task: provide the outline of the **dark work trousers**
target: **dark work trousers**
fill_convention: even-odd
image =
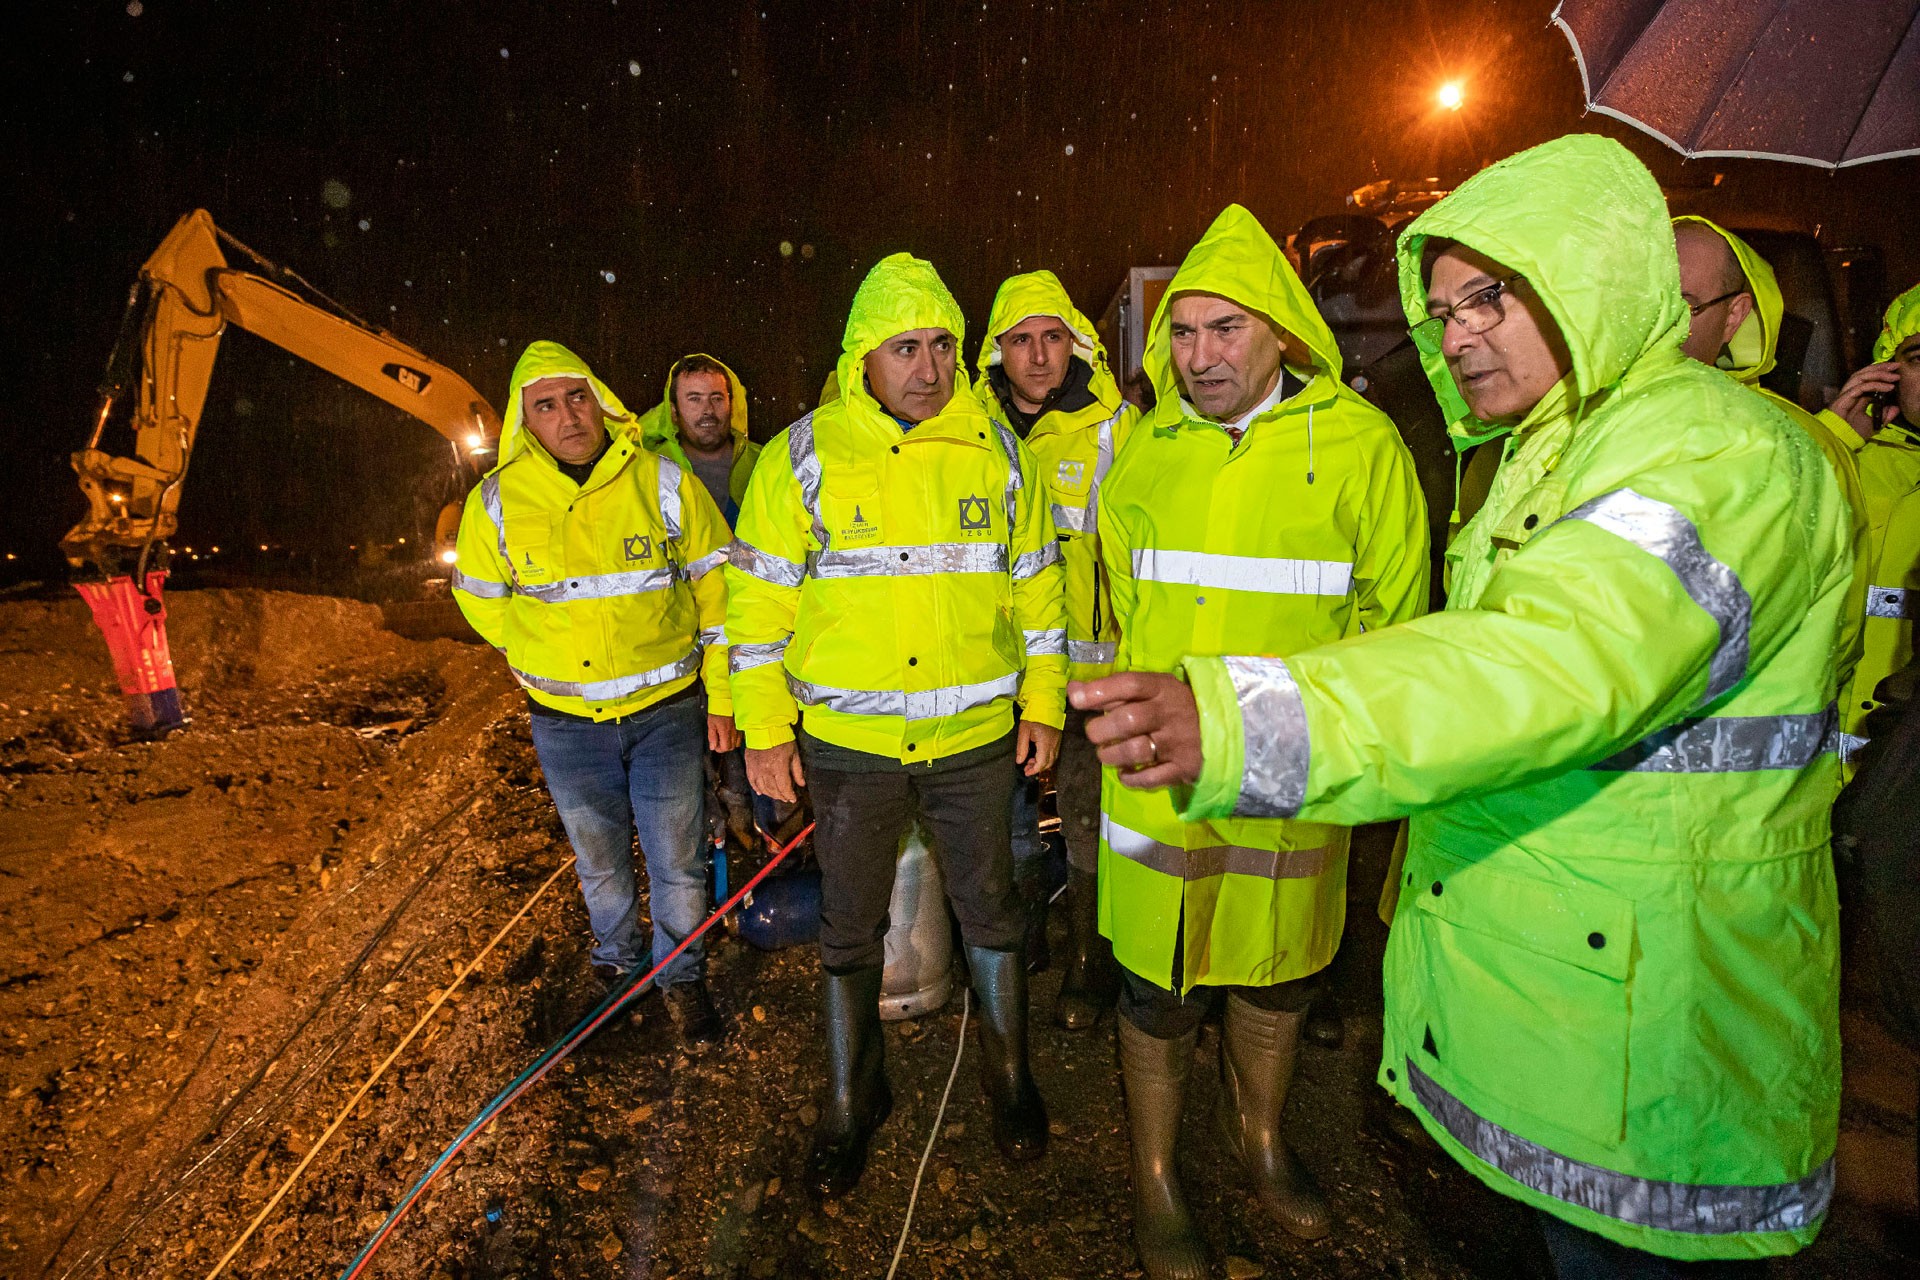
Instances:
[[[1054,772],[1057,806],[1070,867],[1089,874],[1098,873],[1098,839],[1101,769],[1096,750],[1085,734],[1086,714],[1069,708]]]
[[[1122,967],[1122,988],[1119,1001],[1120,1012],[1140,1031],[1156,1039],[1171,1040],[1196,1031],[1207,1014],[1217,1009],[1227,993],[1235,994],[1260,1009],[1271,1012],[1301,1013],[1307,1009],[1320,983],[1321,972],[1269,985],[1196,986],[1183,997],[1178,990],[1182,959],[1183,936],[1177,938],[1167,987]]]
[[[1768,1272],[1765,1259],[1684,1262],[1638,1250],[1566,1223],[1555,1216],[1536,1210],[1558,1280],[1757,1280]]]
[[[800,736],[800,749],[817,827],[813,844],[821,872],[821,953],[824,966],[834,973],[882,965],[894,876],[901,843],[916,819],[926,833],[967,946],[1013,951],[1023,945],[1025,921],[1013,883],[1010,812],[1016,776],[1013,732],[996,742],[938,760],[910,764]]]

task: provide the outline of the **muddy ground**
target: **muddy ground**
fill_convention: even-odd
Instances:
[[[437,993],[569,856],[534,760],[522,704],[492,651],[447,640],[409,642],[385,630],[371,605],[250,590],[175,594],[171,640],[193,726],[161,743],[130,742],[103,648],[78,602],[53,595],[0,602],[0,1275],[205,1277]],[[805,949],[770,954],[721,938],[712,951],[713,982],[735,1032],[727,1048],[694,1060],[680,1055],[656,998],[597,1038],[475,1141],[389,1241],[368,1274],[397,1277],[876,1277],[885,1273],[956,1044],[960,1006],[886,1032],[896,1103],[858,1195],[825,1214],[798,1192],[821,1061],[814,1011],[815,958]],[[1339,1223],[1330,1240],[1300,1245],[1265,1225],[1204,1123],[1192,1124],[1183,1154],[1191,1193],[1224,1275],[1313,1276],[1539,1276],[1545,1260],[1525,1214],[1381,1123],[1373,1086],[1382,930],[1369,911],[1386,850],[1364,834],[1357,847],[1349,940],[1336,975],[1349,1033],[1340,1051],[1305,1050],[1289,1129],[1331,1193]],[[577,886],[564,874],[379,1081],[226,1269],[253,1277],[336,1276],[405,1188],[490,1096],[596,1001]],[[1010,1172],[992,1150],[969,1044],[899,1270],[906,1277],[1078,1277],[1138,1275],[1130,1246],[1125,1143],[1110,1027],[1075,1037],[1045,1022],[1059,975],[1035,980],[1034,1065],[1055,1119],[1052,1152],[1039,1166]],[[1914,1273],[1894,1251],[1913,1203],[1914,1060],[1852,1012],[1839,1205],[1815,1248],[1774,1268],[1777,1276],[1852,1277]],[[1206,1034],[1189,1109],[1201,1119],[1214,1100],[1217,1041]]]

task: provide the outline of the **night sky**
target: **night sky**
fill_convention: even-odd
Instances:
[[[1920,251],[1891,235],[1920,187],[1920,161],[1898,161],[1834,173],[1765,161],[1682,161],[1645,135],[1582,110],[1579,74],[1547,0],[1134,3],[640,3],[178,3],[49,4],[8,22],[9,303],[3,323],[17,373],[0,419],[10,464],[0,478],[0,544],[14,573],[60,574],[56,541],[82,507],[65,455],[81,445],[133,273],[180,215],[204,205],[225,230],[466,376],[497,404],[526,342],[551,337],[577,349],[637,412],[655,401],[676,355],[707,349],[733,364],[750,391],[755,436],[765,438],[803,411],[833,361],[852,289],[877,257],[904,248],[934,260],[977,326],[1004,274],[1046,266],[1097,316],[1129,265],[1175,262],[1225,202],[1243,201],[1280,237],[1376,177],[1450,177],[1557,134],[1586,128],[1625,140],[1666,181],[1700,186],[1726,174],[1703,213],[1820,230],[1826,243],[1880,243],[1896,288],[1920,274]],[[449,489],[446,445],[430,429],[252,337],[229,331],[204,419],[175,544],[273,542],[324,560],[357,543],[427,536]],[[1448,77],[1464,81],[1468,105],[1458,116],[1434,108],[1434,89]]]

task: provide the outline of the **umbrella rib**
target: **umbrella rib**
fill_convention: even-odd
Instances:
[[[1717,84],[1711,100],[1712,104],[1703,117],[1695,121],[1688,133],[1686,145],[1682,150],[1689,159],[1698,156],[1701,135],[1718,117],[1732,87],[1738,83],[1754,59],[1760,42],[1779,20],[1793,0],[1775,0],[1773,17],[1760,30],[1759,37],[1750,42],[1744,58]]]

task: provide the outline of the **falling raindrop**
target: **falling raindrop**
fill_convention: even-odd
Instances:
[[[370,219],[362,218],[357,221],[357,228],[364,232],[370,230]]]
[[[813,245],[809,243],[803,243],[800,249],[800,255],[804,261],[810,261],[813,259],[815,250]]]
[[[629,60],[627,66],[630,76],[638,77],[642,70],[641,65],[638,60]]]
[[[612,284],[616,282],[616,277],[615,273],[609,270],[602,270],[600,274],[604,282],[608,284]]]
[[[509,58],[509,49],[503,46],[499,51],[500,56],[503,60]]]
[[[129,0],[129,3],[125,6],[125,10],[130,17],[138,18],[144,13],[144,6],[141,0]]]
[[[1071,156],[1075,153],[1075,149],[1074,145],[1069,143],[1065,146],[1064,151],[1067,156]]]
[[[134,73],[130,71],[123,74],[123,82],[130,83],[134,81]]]
[[[780,255],[784,258],[791,257],[794,252],[794,246],[790,240],[782,240],[778,247]]]
[[[347,208],[352,200],[352,193],[346,185],[338,180],[330,178],[324,182],[321,193],[323,202],[330,208],[338,210]]]

